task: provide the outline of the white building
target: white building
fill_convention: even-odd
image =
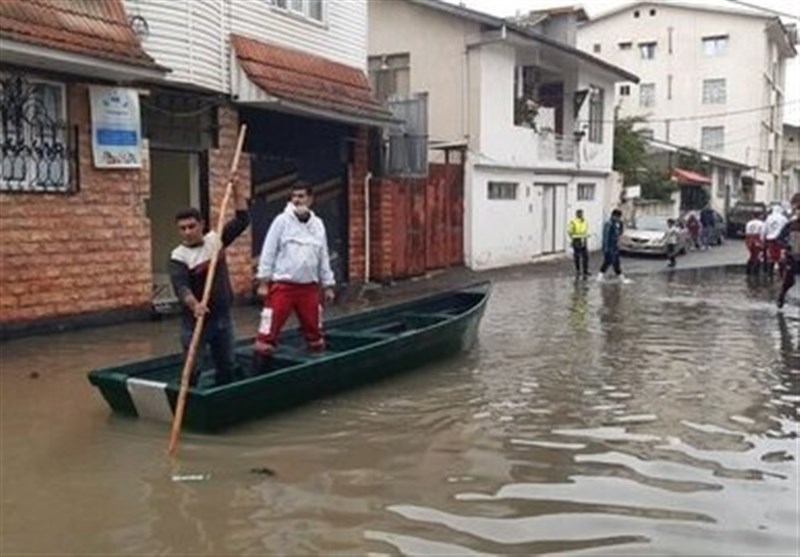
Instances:
[[[796,56],[796,31],[775,17],[759,12],[655,2],[637,2],[601,15],[581,25],[578,35],[578,47],[637,74],[641,80],[639,85],[628,83],[618,85],[619,116],[644,116],[651,120],[645,125],[656,139],[714,153],[752,168],[747,184],[754,184],[754,191],[738,192],[760,200],[780,199],[780,184],[786,59]]]
[[[475,270],[526,263],[540,256],[567,251],[566,223],[577,208],[584,208],[595,236],[589,247],[598,248],[606,191],[612,163],[614,84],[619,81],[636,81],[636,76],[557,40],[486,14],[436,0],[395,0],[369,3],[369,37],[370,74],[380,96],[405,97],[425,93],[428,100],[428,133],[431,145],[461,145],[465,150],[465,263]]]

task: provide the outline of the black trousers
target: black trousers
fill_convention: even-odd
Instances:
[[[589,275],[588,265],[589,267],[588,258],[588,249],[586,243],[582,241],[573,241],[572,245],[575,268],[577,275]]]
[[[672,267],[676,266],[677,244],[667,244],[667,256],[669,260],[669,266]]]
[[[615,251],[611,252],[607,251],[604,254],[604,258],[603,263],[600,269],[600,273],[605,273],[609,267],[613,267],[616,275],[621,275],[622,273],[619,252]]]

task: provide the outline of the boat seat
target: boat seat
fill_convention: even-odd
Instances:
[[[382,340],[394,337],[395,335],[368,330],[360,331],[350,331],[338,329],[333,329],[325,332],[325,336],[333,338],[339,337],[340,338],[354,338],[365,339]],[[379,329],[384,327],[387,325],[382,325],[377,328]]]
[[[400,315],[404,316],[416,318],[444,320],[454,319],[454,315],[449,313],[429,312],[404,312]]]

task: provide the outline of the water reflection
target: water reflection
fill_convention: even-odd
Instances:
[[[168,433],[162,425],[109,417],[104,404],[84,379],[86,370],[115,361],[172,351],[177,344],[174,323],[129,326],[50,337],[44,351],[39,338],[4,344],[0,388],[3,535],[0,553],[257,554],[301,555],[335,553],[491,555],[551,553],[590,554],[796,554],[798,541],[798,409],[800,405],[800,328],[797,315],[775,313],[768,286],[753,284],[740,275],[708,270],[644,277],[629,285],[515,279],[497,284],[475,349],[452,361],[236,429],[221,436],[185,435],[178,472],[211,475],[206,481],[172,482],[176,469],[163,457]],[[250,473],[265,466],[276,472],[274,477]]]

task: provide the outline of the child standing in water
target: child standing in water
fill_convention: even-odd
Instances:
[[[678,243],[680,231],[676,220],[671,218],[667,220],[668,229],[666,233],[666,237],[667,255],[669,259],[668,267],[673,268],[676,266],[676,257],[678,249]]]

